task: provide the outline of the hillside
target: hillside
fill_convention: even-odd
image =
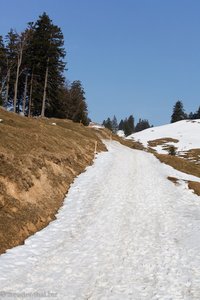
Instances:
[[[71,184],[76,176],[84,171],[86,167],[92,163],[94,158],[95,143],[97,142],[97,152],[106,150],[101,138],[114,139],[129,147],[143,150],[146,146],[149,151],[153,152],[159,160],[166,163],[183,172],[200,177],[199,153],[200,147],[198,138],[200,125],[199,120],[194,122],[183,121],[168,125],[148,129],[133,135],[125,139],[112,135],[111,132],[94,124],[92,128],[67,120],[40,118],[27,118],[7,112],[0,107],[0,230],[0,253],[24,242],[26,238],[47,225],[50,221],[54,219],[57,212],[62,205],[65,196]],[[166,147],[171,144],[176,145],[179,154],[174,157],[163,153],[167,153]],[[200,195],[200,185],[198,181],[191,180],[187,182],[188,186]],[[170,177],[176,185],[180,178]]]
[[[143,146],[146,151],[152,152],[160,161],[171,166],[176,169],[185,173],[200,177],[200,120],[185,120],[157,127],[150,128],[137,133],[135,133],[126,138],[127,141],[134,141],[139,143]],[[190,188],[198,195],[200,195],[200,182],[190,181],[186,182],[183,180],[182,182]],[[167,178],[177,184],[181,181],[174,177]],[[175,155],[169,155],[170,147],[174,147],[175,151]]]
[[[74,181],[55,221],[50,223],[47,227],[26,240],[24,245],[12,249],[0,256],[0,267],[1,273],[0,288],[2,295],[8,295],[13,299],[22,299],[24,294],[28,297],[49,297],[58,300],[91,299],[125,300],[192,299],[200,299],[199,279],[200,269],[200,239],[199,235],[200,223],[200,199],[183,185],[175,187],[166,177],[174,176],[190,180],[196,180],[193,176],[187,175],[159,162],[152,154],[144,151],[133,150],[114,141],[105,141],[108,151],[99,154],[92,165]]]
[[[125,140],[131,141],[135,141],[141,144],[146,150],[154,153],[160,160],[169,164],[181,171],[192,174],[196,176],[200,177],[200,138],[199,140],[200,132],[200,120],[184,120],[178,122],[157,127],[149,128],[140,132],[131,135]],[[168,155],[171,146],[175,149],[175,156]]]
[[[177,149],[177,153],[180,157],[186,152],[190,151],[193,149],[200,149],[200,120],[185,120],[177,122],[157,127],[149,128],[140,132],[130,135],[127,139],[133,139],[142,143],[146,147],[150,147],[158,153],[164,154],[168,153],[167,149],[171,144]]]
[[[95,142],[97,142],[97,151],[106,150],[99,137],[107,137],[108,133],[81,125],[68,120],[27,118],[11,113],[9,113],[0,108],[0,212],[0,253],[23,242],[25,238],[47,225],[50,221],[54,219],[56,213],[62,204],[65,195],[70,185],[78,174],[84,171],[85,168],[92,163],[94,156]]]

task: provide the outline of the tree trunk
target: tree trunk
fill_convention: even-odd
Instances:
[[[16,112],[17,97],[18,89],[18,85],[20,68],[22,61],[23,53],[25,44],[27,37],[27,33],[23,34],[25,35],[22,34],[20,38],[20,40],[18,46],[19,46],[18,51],[17,68],[15,84],[14,91],[14,112]]]
[[[28,117],[32,116],[31,115],[31,112],[32,98],[33,82],[33,73],[32,71],[31,79],[30,88],[29,103]]]
[[[28,74],[26,74],[25,83],[24,93],[23,102],[23,106],[22,111],[24,115],[25,113],[26,100],[27,92],[27,86],[28,78]]]
[[[2,94],[3,88],[4,87],[3,78],[1,82],[0,85],[1,83],[0,92],[0,96]],[[0,68],[0,75],[2,71],[2,68]]]
[[[10,76],[10,69],[8,69],[7,79],[6,90],[5,105],[7,110],[8,100],[9,90]]]
[[[49,63],[49,59],[48,57],[46,70],[45,77],[44,90],[43,97],[42,108],[41,113],[41,117],[44,117],[45,113],[46,96],[47,85],[48,79],[48,70],[49,66],[48,68]]]
[[[18,87],[19,73],[22,60],[22,56],[23,50],[24,49],[20,48],[20,52],[18,57],[17,70],[15,83],[14,94],[14,112],[16,112],[17,97]]]

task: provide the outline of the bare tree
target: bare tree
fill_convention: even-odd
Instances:
[[[30,91],[29,100],[29,104],[28,117],[32,116],[31,115],[31,110],[32,102],[32,98],[33,84],[33,78],[34,74],[32,70],[31,80],[30,85]]]
[[[28,78],[28,74],[27,72],[25,79],[25,85],[24,89],[23,102],[22,111],[24,115],[25,113],[26,100],[27,94],[27,88]]]
[[[20,73],[20,69],[22,62],[23,56],[23,52],[24,52],[27,40],[29,31],[27,29],[26,31],[22,33],[19,37],[18,45],[17,50],[17,67],[15,83],[14,88],[14,101],[13,99],[14,112],[16,112],[17,96],[18,88],[18,84]]]
[[[46,96],[47,86],[48,81],[49,65],[49,56],[47,60],[47,65],[45,75],[45,81],[44,86],[43,99],[42,104],[41,117],[44,117],[45,113]]]

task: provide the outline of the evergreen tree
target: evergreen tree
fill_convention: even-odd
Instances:
[[[186,119],[187,117],[184,111],[183,104],[181,101],[177,101],[174,106],[173,108],[173,112],[171,118],[171,123],[172,123],[182,120]]]
[[[192,119],[191,120],[195,118],[195,113],[194,115],[191,111],[188,116],[188,119]]]
[[[88,115],[88,111],[83,87],[80,81],[74,81],[70,87],[65,84],[65,80],[63,74],[66,64],[64,60],[65,55],[63,34],[60,28],[54,24],[47,14],[43,13],[36,22],[29,22],[25,31],[20,34],[11,29],[7,35],[5,40],[5,44],[2,36],[0,36],[0,104],[4,103],[5,107],[12,103],[14,112],[19,112],[21,109],[25,115],[44,116],[50,117],[67,118],[71,119],[76,122],[81,122],[85,125],[89,123]]]
[[[63,35],[60,28],[52,23],[52,21],[46,13],[43,13],[36,22],[33,27],[33,36],[31,40],[30,48],[31,58],[31,71],[33,75],[34,81],[33,95],[32,108],[32,113],[35,115],[40,115],[44,116],[45,114],[50,117],[57,115],[56,110],[58,109],[57,102],[61,87],[63,86],[64,82],[63,72],[65,67],[65,64],[63,60],[65,56],[65,52],[63,47],[64,43]]]
[[[123,129],[124,133],[126,136],[131,135],[134,131],[134,119],[132,115],[130,115],[129,118],[125,118],[122,124],[123,124]]]
[[[84,124],[84,125],[88,125],[88,113],[84,90],[80,81],[77,80],[77,81],[72,82],[71,86],[70,91],[69,108],[68,106],[69,111],[68,118],[74,121],[75,122],[80,122]]]
[[[118,129],[118,124],[116,116],[114,115],[113,119],[112,120],[112,132],[116,134],[116,133]]]
[[[14,89],[16,77],[17,56],[17,54],[18,34],[12,29],[11,29],[6,36],[6,62],[7,66],[6,83],[6,89],[4,103],[5,107],[7,107],[9,103],[10,104],[14,105],[13,98],[14,100]]]
[[[134,131],[134,120],[133,115],[130,115],[127,121],[128,123],[129,132],[128,135],[132,134]]]
[[[59,96],[57,102],[57,108],[55,112],[55,117],[58,118],[64,118],[68,119],[72,118],[70,114],[70,88],[66,83],[65,86],[62,87],[59,92]]]
[[[104,120],[102,124],[104,127],[112,131],[112,122],[110,118],[108,116],[107,120]]]
[[[125,118],[123,124],[124,130],[123,128],[124,131],[124,133],[127,137],[129,134],[130,130],[129,129],[128,120],[129,119]]]
[[[121,118],[121,121],[120,121],[118,129],[120,130],[124,130],[124,122]]]
[[[23,74],[23,67],[24,53],[27,49],[27,47],[28,43],[27,43],[29,36],[29,31],[28,29],[26,30],[20,34],[17,34],[16,47],[16,71],[14,87],[14,91],[13,108],[14,112],[21,110],[20,109],[20,102],[22,102],[23,89],[24,81],[23,81],[20,89],[20,75]],[[22,80],[22,75],[21,78]]]
[[[4,104],[3,103],[3,93],[5,90],[6,81],[7,73],[6,55],[6,49],[4,43],[3,38],[4,37],[0,36],[0,105]]]
[[[148,120],[144,119],[143,121],[143,119],[139,119],[139,121],[136,125],[135,128],[135,132],[138,132],[146,129],[151,127]]]
[[[193,114],[193,119],[200,119],[200,106],[197,111]]]

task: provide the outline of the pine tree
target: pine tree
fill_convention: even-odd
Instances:
[[[102,124],[104,127],[112,131],[112,122],[110,118],[108,116],[107,120],[104,120]]]
[[[123,124],[124,129],[124,133],[127,137],[129,134],[129,129],[128,120],[129,119],[125,118]]]
[[[130,115],[127,121],[128,123],[129,131],[128,135],[132,134],[134,131],[134,120],[133,115]]]
[[[194,115],[191,111],[188,116],[189,117],[187,118],[191,120],[195,118],[195,113]]]
[[[172,123],[182,120],[186,119],[187,117],[184,111],[183,104],[181,101],[177,101],[174,106],[173,108],[173,112],[171,118],[171,123]]]
[[[129,118],[125,118],[122,124],[123,124],[123,129],[124,133],[126,136],[131,135],[134,131],[134,119],[132,115],[130,115]]]
[[[4,37],[0,36],[0,105],[4,104],[3,103],[3,93],[5,90],[7,74],[6,54],[6,49],[4,43],[3,38]]]
[[[0,104],[2,104],[2,97],[6,108],[11,103],[15,112],[23,111],[24,115],[45,116],[49,117],[68,118],[76,122],[81,122],[85,125],[89,123],[88,112],[84,89],[80,81],[74,81],[69,88],[65,83],[65,79],[63,75],[66,63],[64,61],[65,54],[64,45],[64,40],[62,32],[60,28],[54,24],[47,14],[43,13],[36,22],[29,22],[25,31],[20,34],[11,29],[7,35],[4,44],[3,37],[0,36]]]
[[[124,120],[123,122],[122,118],[119,124],[119,128],[117,129],[122,130],[124,131]]]
[[[151,127],[148,120],[144,119],[143,121],[143,119],[139,119],[139,121],[136,125],[135,128],[135,132],[137,132],[147,129]]]
[[[200,106],[196,112],[195,112],[193,116],[195,116],[192,118],[196,119],[200,119]]]
[[[64,44],[64,40],[63,35],[60,28],[52,23],[52,21],[46,13],[42,14],[33,26],[33,36],[30,47],[31,59],[31,70],[33,74],[34,81],[33,94],[32,108],[33,114],[42,116],[46,115],[50,117],[54,116],[58,113],[56,111],[58,108],[57,101],[60,90],[63,86],[64,82],[63,72],[65,67],[65,63],[63,60],[65,56]]]
[[[116,116],[114,115],[113,119],[112,120],[112,132],[116,134],[116,133],[118,129],[118,124]]]
[[[10,104],[14,105],[13,98],[14,100],[14,89],[16,78],[17,55],[17,51],[18,35],[13,29],[11,29],[6,36],[6,62],[7,66],[6,83],[6,89],[4,103],[5,107],[7,107],[9,103]]]
[[[66,83],[65,86],[61,87],[60,91],[59,92],[59,96],[57,100],[57,109],[55,111],[55,117],[57,118],[61,118],[70,119],[70,88]]]
[[[88,113],[84,90],[80,81],[77,80],[72,82],[71,87],[69,93],[70,94],[69,105],[68,110],[69,108],[68,118],[74,121],[75,122],[80,122],[84,124],[84,125],[88,125]]]
[[[17,56],[16,63],[16,73],[14,86],[14,90],[13,109],[15,113],[17,109],[17,104],[18,106],[18,112],[20,108],[20,100],[22,100],[22,90],[21,88],[21,93],[19,96],[19,91],[20,91],[19,87],[20,83],[19,80],[20,74],[22,74],[24,70],[23,69],[23,63],[24,53],[27,49],[27,43],[29,36],[29,31],[28,29],[26,30],[20,34],[17,34],[16,49],[16,58]]]

